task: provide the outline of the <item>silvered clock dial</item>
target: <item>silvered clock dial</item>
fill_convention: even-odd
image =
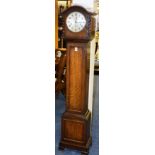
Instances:
[[[82,31],[86,24],[86,20],[84,15],[82,13],[78,12],[73,12],[71,13],[67,16],[66,23],[69,30],[73,32],[78,32]]]

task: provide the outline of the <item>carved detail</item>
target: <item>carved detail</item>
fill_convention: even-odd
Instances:
[[[66,68],[66,49],[56,49],[55,52],[55,80],[56,78],[55,85],[55,90],[56,94],[59,94],[61,91],[65,96],[66,92],[66,70],[65,66]]]

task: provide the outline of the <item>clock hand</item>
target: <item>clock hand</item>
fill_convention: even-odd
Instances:
[[[77,23],[77,18],[75,18],[75,23]]]

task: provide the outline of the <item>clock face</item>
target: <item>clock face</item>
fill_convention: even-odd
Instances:
[[[78,32],[82,31],[86,24],[86,20],[84,15],[82,13],[78,12],[73,12],[71,13],[67,16],[66,23],[69,30],[73,32]]]

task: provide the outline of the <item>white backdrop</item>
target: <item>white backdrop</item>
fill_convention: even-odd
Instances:
[[[55,118],[54,110],[55,100],[54,102],[55,95],[54,86],[55,82],[54,78],[55,74],[54,70],[55,66],[54,63],[55,61],[54,56],[55,52],[54,45],[55,45],[54,40],[55,39],[54,30],[55,23],[54,16],[54,10],[55,8],[54,1],[48,0],[39,1],[37,0],[8,0],[4,1],[0,1],[0,155],[54,155],[55,137],[54,130]]]

